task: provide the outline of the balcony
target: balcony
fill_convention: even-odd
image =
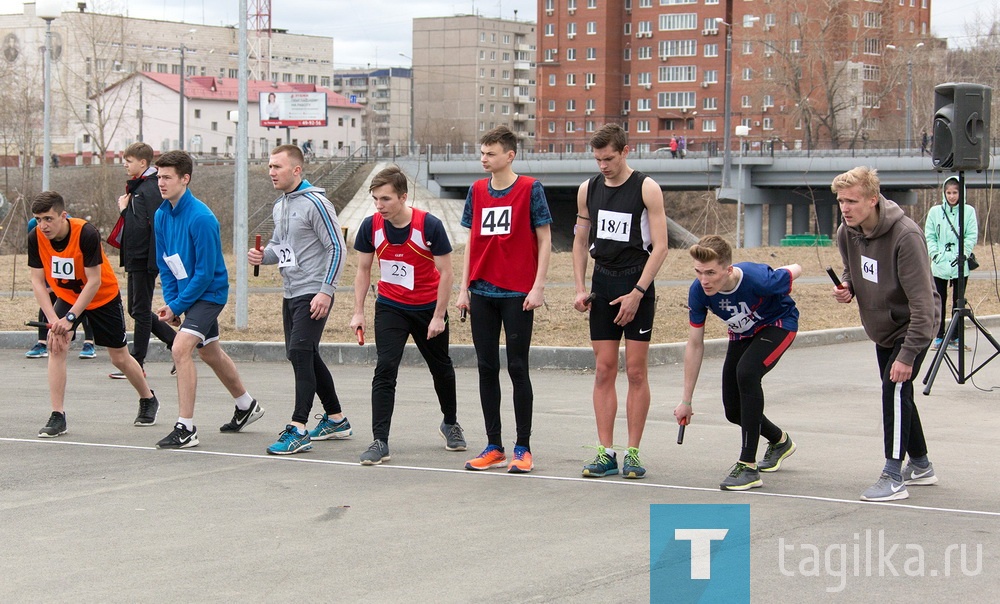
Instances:
[[[514,70],[528,71],[534,67],[534,63],[529,61],[514,61]]]

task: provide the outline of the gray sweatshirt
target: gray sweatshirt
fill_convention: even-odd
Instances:
[[[284,297],[289,299],[305,295],[324,293],[333,296],[343,269],[346,246],[336,212],[332,204],[324,195],[324,190],[313,186],[305,179],[294,192],[284,194],[275,201],[272,214],[275,225],[274,232],[264,251],[263,264],[278,264],[283,281]]]

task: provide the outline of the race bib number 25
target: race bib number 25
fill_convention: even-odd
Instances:
[[[414,288],[414,265],[405,262],[389,260],[380,260],[381,281],[401,286],[412,291]]]

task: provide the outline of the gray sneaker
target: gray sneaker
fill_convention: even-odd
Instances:
[[[793,454],[797,448],[795,444],[787,433],[785,433],[786,439],[784,443],[778,444],[769,443],[763,458],[758,465],[759,472],[774,472],[779,470],[782,461]]]
[[[454,424],[447,424],[442,422],[439,427],[439,433],[446,441],[445,449],[449,451],[466,451],[467,445],[462,428],[457,422]]]
[[[864,491],[860,498],[860,500],[878,502],[900,500],[908,498],[908,493],[904,482],[895,480],[886,473],[882,473],[880,477],[876,483]]]
[[[377,439],[373,441],[365,452],[360,455],[360,465],[376,465],[380,464],[384,461],[388,461],[391,459],[387,443]]]
[[[938,480],[933,469],[933,464],[929,462],[927,468],[920,468],[908,461],[902,472],[903,481],[905,485],[912,485],[916,486],[937,484]]]
[[[750,467],[741,462],[737,462],[731,469],[729,474],[720,485],[720,490],[735,491],[739,491],[748,490],[752,488],[759,488],[763,486],[758,470]]]

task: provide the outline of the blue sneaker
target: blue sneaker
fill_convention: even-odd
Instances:
[[[315,416],[319,421],[315,428],[311,429],[308,434],[310,440],[345,439],[350,438],[353,433],[351,425],[345,416],[339,423],[330,419],[327,413]]]
[[[25,353],[25,358],[47,358],[48,356],[47,346],[45,343],[37,342],[30,350]]]
[[[79,354],[79,358],[84,359],[91,359],[96,358],[96,353],[95,348],[93,343],[85,342]]]
[[[279,436],[278,441],[267,448],[267,452],[271,454],[284,455],[307,451],[312,448],[311,440],[308,433],[300,435],[295,427],[287,424],[285,429]]]
[[[596,448],[597,454],[594,460],[590,463],[584,466],[582,473],[584,477],[600,477],[618,474],[618,463],[615,455],[609,455],[604,446],[598,445]]]
[[[644,477],[646,472],[639,457],[639,449],[634,447],[628,447],[622,466],[622,477],[632,479],[640,479]]]

